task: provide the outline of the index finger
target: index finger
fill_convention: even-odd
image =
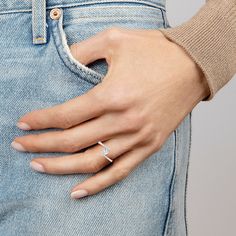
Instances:
[[[90,119],[97,117],[104,113],[105,105],[105,101],[100,101],[102,96],[99,96],[100,90],[97,85],[92,89],[88,92],[80,96],[73,99],[69,100],[62,104],[55,105],[55,106],[43,109],[33,111],[25,115],[19,119],[17,125],[20,129],[27,130],[37,130],[49,128],[59,128],[66,129]]]

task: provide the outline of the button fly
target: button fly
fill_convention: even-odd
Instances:
[[[54,20],[58,20],[61,16],[61,10],[57,8],[53,9],[50,11],[50,18]]]

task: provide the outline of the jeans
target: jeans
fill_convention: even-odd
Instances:
[[[169,137],[162,148],[148,158],[126,178],[120,182],[95,195],[75,201],[70,198],[70,189],[76,184],[91,176],[91,174],[57,175],[48,175],[32,171],[29,166],[30,159],[40,155],[36,153],[20,153],[9,147],[15,137],[24,135],[30,132],[19,130],[16,126],[17,120],[24,114],[33,110],[52,106],[58,104],[87,92],[102,80],[107,71],[107,63],[102,59],[85,66],[72,57],[68,45],[81,41],[101,31],[113,26],[134,29],[154,29],[170,27],[167,20],[164,0],[99,0],[47,0],[47,6],[45,0],[21,0],[3,0],[0,4],[0,24],[1,28],[0,47],[0,154],[0,235],[5,236],[159,236],[183,236],[187,234],[186,219],[186,191],[191,132],[191,113],[187,116],[179,126]],[[58,19],[53,19],[50,15],[51,11],[57,7],[61,15]],[[32,131],[29,133],[38,133],[46,131]]]

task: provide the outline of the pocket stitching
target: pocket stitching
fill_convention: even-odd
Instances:
[[[93,84],[98,84],[102,79],[103,77],[104,76],[84,65],[74,58],[71,53],[69,47],[67,43],[66,35],[63,29],[63,23],[62,25],[63,15],[63,11],[60,19],[56,21],[52,21],[52,32],[56,49],[62,61],[68,69],[82,77],[85,80]]]

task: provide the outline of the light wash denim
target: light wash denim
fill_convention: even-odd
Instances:
[[[70,189],[76,184],[91,176],[91,174],[61,175],[50,175],[33,172],[29,166],[30,160],[39,154],[17,152],[9,146],[15,137],[27,134],[30,131],[21,131],[16,126],[16,122],[21,116],[30,111],[55,105],[85,93],[101,81],[107,70],[107,65],[104,60],[100,60],[87,66],[82,65],[71,56],[68,45],[85,39],[111,26],[124,27],[132,29],[154,29],[170,27],[166,19],[165,0],[130,0],[126,1],[116,0],[101,1],[73,0],[47,0],[47,12],[44,0],[33,0],[33,8],[30,0],[1,0],[0,9],[0,118],[0,236],[162,236],[186,236],[186,188],[191,132],[191,113],[187,116],[181,124],[170,136],[161,150],[148,158],[124,180],[95,195],[78,200],[71,200],[70,195]],[[50,18],[50,10],[56,7],[63,13],[58,21]],[[37,133],[46,131],[33,131]]]

